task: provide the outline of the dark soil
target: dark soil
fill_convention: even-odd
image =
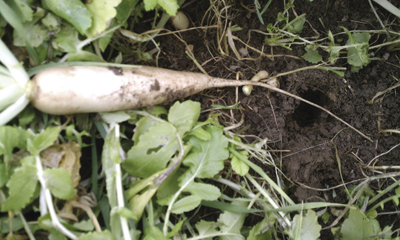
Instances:
[[[249,98],[239,91],[239,100],[245,116],[245,121],[242,127],[247,129],[245,133],[249,142],[268,137],[271,150],[287,150],[291,152],[275,152],[284,174],[290,195],[296,202],[323,201],[347,203],[348,199],[342,187],[325,191],[321,191],[348,182],[347,188],[353,186],[361,179],[378,173],[364,167],[378,155],[386,152],[400,142],[400,134],[381,134],[381,129],[395,129],[399,127],[400,103],[396,89],[388,92],[371,105],[367,103],[377,92],[382,91],[396,84],[400,75],[399,52],[389,52],[384,47],[375,53],[373,61],[357,73],[352,73],[344,57],[335,66],[347,67],[344,78],[334,73],[320,70],[307,70],[280,77],[280,88],[309,100],[326,108],[371,138],[372,143],[326,113],[290,97],[256,88]],[[266,70],[274,75],[312,65],[300,57],[305,54],[304,45],[293,45],[291,51],[283,48],[264,45],[264,36],[251,30],[258,30],[266,32],[266,26],[261,24],[255,12],[251,12],[242,6],[254,9],[252,0],[229,2],[228,18],[223,20],[228,24],[241,26],[244,30],[232,33],[254,49],[263,50],[265,54],[288,55],[284,57],[267,58],[249,49],[249,57],[257,60],[238,60],[229,48],[230,54],[224,57],[218,49],[217,28],[191,30],[174,35],[170,34],[157,38],[161,52],[158,59],[158,66],[178,70],[199,72],[198,68],[185,52],[188,46],[192,46],[195,59],[212,76],[235,79],[238,72],[242,73],[241,79],[250,79],[258,70]],[[351,30],[375,30],[381,28],[367,1],[363,0],[348,1],[344,0],[331,1],[321,0],[311,2],[303,0],[295,1],[295,10],[298,15],[305,13],[307,21],[300,36],[308,38],[325,38],[329,29],[334,33],[342,32],[341,25]],[[191,28],[217,24],[214,13],[209,11],[210,1],[190,1],[182,9],[192,19]],[[227,105],[235,104],[235,89],[213,89],[191,98],[201,102],[205,110],[215,103]],[[376,160],[370,165],[383,166],[398,165],[400,148],[396,148]],[[275,22],[277,13],[284,9],[282,1],[273,1],[263,17],[266,24]],[[399,216],[393,214],[378,218],[382,226],[394,224],[399,226]],[[383,9],[377,8],[380,17],[387,23],[399,24],[398,20]],[[371,182],[371,188],[378,190],[393,182]],[[385,35],[373,35],[370,42],[376,44],[385,41]],[[240,119],[241,111],[237,110],[234,113],[237,123]],[[156,65],[155,61],[141,62],[141,64]],[[236,49],[245,46],[235,40]],[[325,239],[329,239],[330,230],[324,232]],[[146,47],[150,50],[155,47],[150,43]],[[321,50],[325,61],[329,57]],[[385,208],[385,212],[395,209]],[[165,26],[173,31],[171,25]],[[343,35],[344,41],[348,38]]]

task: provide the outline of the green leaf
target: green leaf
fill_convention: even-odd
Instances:
[[[118,214],[121,216],[125,218],[128,218],[135,219],[134,217],[134,213],[132,211],[125,207],[121,207],[120,209],[119,207]]]
[[[232,168],[235,172],[241,176],[243,176],[248,173],[249,169],[249,166],[243,161],[239,159],[239,158],[232,154],[232,158],[231,163]],[[245,157],[247,160],[248,152],[246,151],[239,151],[239,153]]]
[[[346,44],[347,45],[357,45],[354,47],[349,47],[348,50],[348,62],[352,67],[352,71],[357,71],[363,67],[369,64],[370,62],[368,51],[369,51],[369,44],[370,34],[365,32],[361,33],[357,33],[351,34],[346,28],[342,27],[348,35],[349,39]]]
[[[175,225],[173,229],[172,228],[171,232],[168,232],[167,237],[170,238],[174,237],[174,235],[178,233],[181,229],[184,222],[185,222],[186,218],[182,220],[176,224]]]
[[[35,111],[33,107],[29,105],[17,116],[18,118],[19,125],[23,127],[27,125],[33,121],[35,117]]]
[[[41,21],[44,26],[50,31],[56,31],[60,29],[60,23],[55,15],[51,13],[47,13],[46,17],[44,17]]]
[[[87,9],[91,12],[92,16],[92,24],[91,26],[86,32],[87,35],[92,38],[102,33],[107,28],[108,24],[108,22],[116,16],[117,12],[115,8],[117,6],[118,6],[121,1],[122,0],[91,0],[93,1],[89,1],[86,5]]]
[[[116,17],[119,23],[121,24],[125,22],[129,17],[131,14],[131,12],[135,7],[138,4],[139,0],[123,0],[116,8],[117,12],[117,16]]]
[[[102,58],[95,54],[89,51],[81,50],[78,51],[70,54],[69,53],[68,61],[72,62],[75,61],[81,61],[98,62],[105,62]]]
[[[163,235],[162,231],[158,228],[154,226],[150,226],[152,227],[148,227],[145,231],[145,235],[143,239],[144,240],[168,240],[168,238]]]
[[[54,168],[52,169],[46,169],[43,173],[44,179],[46,180],[46,184],[49,189],[54,196],[61,199],[65,200],[69,200],[70,199],[76,194],[76,190],[73,188],[72,183],[71,175],[66,169],[62,168]]]
[[[317,50],[317,48],[315,46],[311,45],[307,45],[305,48],[305,50],[308,52],[302,56],[302,58],[311,63],[315,64],[322,61],[322,57]]]
[[[74,27],[67,23],[66,23],[64,24],[63,24],[61,29],[55,36],[55,40],[51,43],[53,43],[54,48],[64,52],[73,53],[77,52],[76,46],[78,46],[81,42],[79,39],[78,35],[78,31]]]
[[[0,217],[0,234],[6,234],[10,232],[10,230],[13,232],[15,232],[23,228],[24,226],[20,218],[16,216],[14,216],[10,225],[10,218],[7,216],[3,216],[5,217]],[[11,228],[12,226],[12,230]]]
[[[191,130],[198,119],[200,115],[201,108],[200,103],[191,101],[192,100],[189,100],[182,103],[178,102],[175,102],[173,106],[170,108],[168,116],[168,121],[172,123],[177,129],[181,137],[187,132]]]
[[[150,176],[155,173],[164,169],[171,158],[179,148],[179,144],[176,135],[176,129],[169,123],[163,122],[159,122],[154,126],[150,127],[147,132],[143,133],[139,138],[139,142],[132,147],[128,152],[127,158],[123,164],[124,169],[132,176],[145,178]]]
[[[177,0],[144,0],[144,2],[145,10],[148,11],[154,10],[157,4],[161,6],[169,15],[174,16],[176,13],[179,7]]]
[[[308,210],[304,217],[298,214],[295,216],[292,222],[292,229],[291,234],[288,234],[293,238],[300,237],[299,239],[315,240],[319,238],[321,229],[321,227],[318,223],[317,216],[315,212],[311,210]],[[300,235],[297,234],[300,233]]]
[[[87,29],[92,26],[92,14],[80,0],[42,0],[43,6],[73,25],[81,34],[84,34]]]
[[[174,194],[179,190],[178,181],[179,177],[183,174],[184,170],[181,168],[176,168],[164,181],[160,186],[156,194],[157,198],[157,203],[164,206],[169,204],[170,201]]]
[[[206,131],[202,128],[200,127],[198,127],[194,129],[188,133],[187,134],[187,135],[192,136],[194,136],[201,140],[206,141],[210,140],[211,139],[211,135]]]
[[[247,238],[247,240],[272,240],[274,239],[271,233],[271,228],[267,231],[264,232],[265,228],[266,230],[268,226],[272,226],[274,224],[268,223],[268,222],[267,218],[264,218],[263,220],[258,223],[251,229]]]
[[[0,156],[4,154],[4,162],[8,167],[8,163],[12,156],[13,156],[13,152],[14,148],[25,149],[26,149],[26,141],[29,135],[26,131],[21,128],[14,127],[8,126],[1,126],[0,129]]]
[[[227,138],[223,135],[223,131],[219,128],[214,126],[210,126],[205,130],[211,135],[211,139],[208,141],[204,141],[199,139],[195,137],[190,138],[189,142],[193,147],[191,153],[183,160],[183,164],[190,169],[185,173],[186,177],[181,180],[181,186],[183,181],[189,178],[193,175],[198,178],[211,178],[224,168],[224,161],[229,157],[229,153],[227,149],[228,143]]]
[[[367,218],[364,215],[360,210],[356,210],[350,209],[348,218],[343,222],[342,226],[340,231],[342,235],[341,239],[346,240],[359,239],[363,239],[368,238],[374,235],[374,230],[372,222]]]
[[[30,153],[35,156],[38,156],[41,151],[49,147],[54,143],[57,138],[60,131],[60,127],[48,127],[43,131],[39,134],[28,139],[28,141],[27,148]]]
[[[298,17],[297,19],[288,26],[288,31],[295,34],[300,33],[303,29],[304,24],[306,20],[305,17],[305,15]]]
[[[9,197],[3,202],[1,211],[7,211],[12,210],[17,211],[25,207],[31,200],[36,188],[38,180],[36,167],[32,165],[25,164],[20,167],[16,169],[7,184],[7,186],[9,189]]]
[[[221,236],[220,239],[243,239],[245,238],[241,235],[240,230],[242,229],[243,225],[245,219],[248,214],[246,213],[234,213],[226,211],[224,211],[219,217],[217,222],[221,224],[220,229],[222,233],[226,233],[237,234],[233,236]],[[246,206],[247,202],[232,202],[233,205],[242,206]]]
[[[195,228],[196,228],[199,234],[199,237],[207,236],[212,235],[216,235],[220,232],[215,228],[217,228],[217,224],[215,222],[211,222],[202,220],[195,224]]]
[[[21,0],[8,0],[6,1],[5,1],[14,11],[18,16],[22,23],[32,21],[33,14],[33,10],[31,9],[27,3]]]
[[[200,197],[202,200],[213,201],[218,199],[221,195],[220,189],[213,185],[204,183],[191,182],[184,190],[185,192],[189,192],[193,195]]]
[[[2,188],[6,183],[8,179],[7,176],[7,172],[6,167],[4,163],[0,163],[0,188]]]
[[[172,213],[179,214],[190,211],[194,209],[199,206],[201,202],[201,198],[197,196],[193,195],[191,195],[182,198],[173,204],[171,211]]]
[[[100,232],[94,232],[83,234],[79,236],[78,240],[113,240],[114,238],[114,236],[107,230]]]

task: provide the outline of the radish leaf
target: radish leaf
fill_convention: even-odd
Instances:
[[[91,28],[87,29],[86,34],[91,38],[96,36],[103,32],[107,27],[110,20],[114,18],[116,16],[117,12],[115,8],[117,6],[118,6],[121,1],[122,0],[93,0],[86,4],[87,9],[92,13],[92,23]]]
[[[12,210],[17,211],[25,207],[30,201],[35,191],[38,182],[37,173],[37,168],[33,165],[27,164],[23,164],[22,166],[16,169],[14,173],[11,177],[6,186],[9,188],[9,197],[3,202],[2,206],[1,211],[8,211]]]
[[[54,196],[61,199],[65,200],[69,200],[70,199],[76,194],[76,190],[73,188],[72,183],[71,174],[66,170],[62,168],[55,168],[51,169],[46,169],[43,174],[44,178],[46,181],[46,185]]]
[[[240,230],[242,229],[243,225],[245,219],[248,214],[246,213],[233,213],[228,211],[224,211],[219,217],[217,222],[221,224],[220,229],[222,233],[227,233],[236,234],[236,236],[221,236],[220,239],[225,239],[223,240],[232,239],[243,239],[245,238],[241,235]],[[242,206],[246,206],[246,202],[233,202],[232,205]]]
[[[43,6],[70,23],[82,34],[90,27],[92,26],[92,14],[80,0],[43,0],[42,2]]]
[[[210,178],[217,174],[218,172],[222,170],[224,166],[223,162],[229,157],[229,153],[227,149],[228,144],[228,140],[223,134],[222,129],[214,126],[210,126],[205,130],[211,135],[211,139],[208,141],[204,141],[199,139],[195,137],[190,138],[189,143],[193,145],[191,153],[183,160],[183,164],[190,169],[185,173],[180,185],[194,175],[197,178]]]
[[[202,200],[213,201],[218,199],[221,195],[220,189],[215,186],[210,184],[191,182],[184,190],[185,192],[189,192],[193,195],[200,197]]]
[[[181,137],[187,132],[191,130],[198,119],[200,115],[201,108],[200,103],[188,100],[182,103],[178,102],[175,102],[175,103],[170,109],[168,116],[168,121],[174,125],[177,129]]]
[[[57,138],[59,133],[60,129],[59,127],[49,127],[36,136],[29,138],[27,143],[27,149],[32,155],[37,156],[38,156],[41,151],[51,146]]]
[[[143,178],[148,177],[155,173],[164,169],[171,158],[178,148],[179,144],[176,135],[176,129],[170,123],[164,122],[159,122],[154,126],[150,127],[147,132],[142,134],[139,138],[139,142],[134,145],[128,152],[127,160],[123,164],[124,169],[131,175],[135,177],[141,177]]]
[[[173,204],[171,212],[176,213],[174,214],[179,214],[190,211],[194,209],[198,206],[199,206],[201,202],[201,198],[197,196],[193,195],[191,195],[182,198]]]

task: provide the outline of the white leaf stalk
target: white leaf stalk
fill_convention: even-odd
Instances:
[[[35,156],[37,172],[38,179],[42,187],[41,192],[40,201],[41,199],[40,209],[42,214],[47,212],[48,209],[50,215],[53,226],[63,234],[71,239],[77,239],[77,236],[63,226],[59,220],[55,210],[50,191],[46,186],[46,182],[43,176],[43,170],[41,160],[39,156]],[[41,204],[43,199],[45,200],[45,205]]]
[[[121,164],[119,164],[121,163],[115,164],[115,180],[116,185],[117,199],[118,207],[121,209],[125,207],[123,192],[122,181]],[[131,240],[130,231],[129,232],[128,222],[127,218],[120,215],[120,222],[123,234],[124,239],[127,240]],[[119,142],[120,135],[120,131],[119,124],[115,124],[115,135]]]
[[[29,101],[26,95],[26,91],[25,89],[29,80],[29,76],[21,64],[7,47],[0,38],[0,60],[5,66],[9,70],[5,72],[4,68],[1,69],[0,78],[0,111],[6,109],[0,113],[0,126],[5,124],[13,118],[20,112],[28,105]]]

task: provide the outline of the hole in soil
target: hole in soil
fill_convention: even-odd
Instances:
[[[312,124],[319,119],[320,114],[323,111],[306,103],[302,102],[301,102],[292,115],[293,118],[299,126],[300,127],[304,127],[308,126]],[[319,91],[308,90],[300,94],[301,97],[323,107],[329,100],[329,98]]]

